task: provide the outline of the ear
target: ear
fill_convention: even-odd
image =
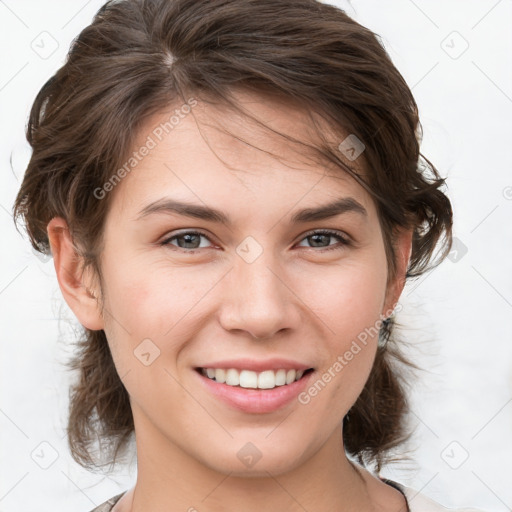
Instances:
[[[100,294],[99,286],[92,283],[91,272],[82,272],[83,258],[76,252],[66,220],[60,217],[55,217],[48,223],[47,230],[57,277],[61,291],[68,305],[83,326],[91,330],[103,330],[103,320],[97,298]]]
[[[412,241],[413,229],[399,228],[395,236],[394,247],[396,262],[396,272],[394,278],[389,281],[387,287],[386,298],[382,315],[387,317],[394,309],[399,299],[405,285],[406,279],[406,275],[410,259],[412,248]]]

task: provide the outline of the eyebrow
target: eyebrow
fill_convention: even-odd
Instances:
[[[158,213],[163,214],[176,214],[231,226],[232,222],[229,216],[223,212],[214,208],[202,205],[183,202],[169,198],[163,198],[149,204],[142,209],[135,220],[141,220],[149,215]],[[368,216],[367,210],[356,200],[350,197],[346,197],[318,207],[312,207],[300,210],[294,213],[291,219],[291,223],[297,224],[328,219],[347,213],[355,213],[365,218]]]

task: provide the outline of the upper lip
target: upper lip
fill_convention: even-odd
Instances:
[[[232,368],[240,370],[249,370],[257,372],[261,372],[267,370],[291,369],[302,370],[306,370],[312,368],[312,366],[288,359],[274,358],[271,359],[258,361],[253,359],[239,359],[225,360],[202,364],[198,368],[228,369]]]

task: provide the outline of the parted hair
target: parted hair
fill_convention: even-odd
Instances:
[[[146,118],[173,105],[187,104],[187,98],[208,99],[236,110],[240,108],[231,92],[239,88],[255,94],[269,92],[293,101],[302,108],[327,121],[342,142],[349,133],[363,144],[364,173],[357,172],[343,151],[326,142],[309,145],[319,159],[354,177],[374,197],[384,238],[390,278],[396,273],[394,242],[398,228],[413,229],[413,247],[405,279],[416,278],[446,258],[452,242],[452,208],[443,190],[445,182],[433,164],[420,153],[421,131],[417,105],[406,82],[394,66],[378,36],[334,6],[312,0],[114,0],[106,3],[72,43],[65,64],[43,85],[32,106],[25,134],[33,151],[13,208],[17,225],[21,218],[34,248],[49,254],[48,223],[56,215],[65,218],[84,269],[90,265],[101,279],[99,258],[111,194],[99,199],[97,192],[130,156],[138,129]],[[83,330],[70,364],[77,377],[70,390],[68,440],[73,458],[87,469],[114,463],[128,445],[135,429],[128,394],[115,368],[104,330]],[[407,370],[419,368],[401,350],[402,341],[396,335],[396,321],[392,318],[381,325],[380,340],[368,382],[342,422],[345,450],[364,464],[375,463],[379,471],[391,452],[411,436],[408,425]]]

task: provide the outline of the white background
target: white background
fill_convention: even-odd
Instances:
[[[512,41],[510,37],[511,0],[415,0],[355,0],[336,4],[346,9],[348,14],[378,34],[417,98],[424,131],[423,152],[448,179],[448,194],[455,210],[456,251],[437,269],[407,286],[401,299],[404,309],[398,319],[407,326],[401,333],[413,346],[412,356],[424,370],[411,388],[413,439],[409,449],[410,460],[390,465],[380,474],[401,482],[450,507],[467,505],[490,511],[512,510],[512,336],[510,326],[512,311],[512,153]],[[0,311],[2,332],[0,426],[1,437],[0,512],[86,511],[134,484],[135,464],[112,475],[88,473],[70,459],[65,437],[69,375],[65,368],[75,324],[58,288],[52,260],[39,259],[12,225],[11,207],[31,152],[23,133],[32,100],[44,82],[62,65],[70,42],[91,19],[103,1],[0,0],[0,160],[1,164],[0,219],[2,246],[0,253]]]

